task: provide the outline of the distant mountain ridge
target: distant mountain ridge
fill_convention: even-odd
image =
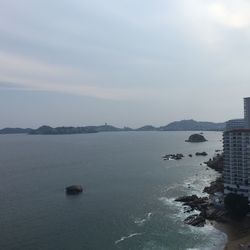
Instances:
[[[19,128],[5,128],[0,130],[0,134],[22,134],[45,135],[68,134],[96,133],[99,132],[108,132],[131,131],[222,131],[225,129],[226,123],[201,122],[197,121],[190,119],[192,120],[184,120],[172,122],[165,126],[157,127],[151,125],[147,125],[136,129],[134,129],[127,127],[122,128],[118,128],[114,126],[105,124],[106,125],[94,126],[72,127],[67,127],[63,126],[54,128],[46,125],[40,127],[36,129],[26,128],[25,129]]]
[[[27,134],[31,132],[33,130],[29,128],[5,128],[0,130],[0,134],[22,134],[26,133]]]
[[[160,126],[160,130],[165,131],[221,131],[225,129],[226,123],[222,123],[204,122],[199,122],[191,119],[189,120],[184,120],[172,122],[165,126],[161,127]]]

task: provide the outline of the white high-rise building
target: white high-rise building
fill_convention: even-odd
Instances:
[[[227,123],[226,131],[225,131],[223,136],[224,156],[224,194],[232,193],[236,193],[245,196],[250,202],[250,137],[250,98],[244,98],[244,120],[236,119],[238,120],[232,120]]]
[[[245,128],[245,120],[243,119],[233,119],[226,122],[226,129],[227,131],[235,129],[241,129]]]

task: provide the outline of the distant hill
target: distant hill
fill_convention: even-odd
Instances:
[[[197,121],[190,119],[192,120],[184,120],[172,122],[165,126],[159,128],[159,130],[164,131],[223,131],[225,128],[225,123],[221,123],[205,122],[201,122]]]
[[[110,132],[121,131],[126,130],[127,132],[129,128],[126,128],[122,129],[109,125],[94,126],[74,127],[56,127],[54,128],[49,126],[43,125],[45,126],[42,126],[37,129],[32,130],[29,134],[42,134],[47,135],[66,134],[78,134],[89,133],[106,132]]]
[[[5,128],[0,130],[0,134],[27,134],[31,132],[33,130],[29,128]]]
[[[159,130],[159,129],[151,125],[148,125],[141,127],[135,130],[138,131],[155,131]]]
[[[45,126],[42,126],[37,129],[32,130],[29,134],[38,135],[48,135],[65,134],[74,134],[91,133],[95,133],[100,132],[96,130],[94,126],[80,127],[58,127],[54,128],[49,126],[43,125]]]
[[[128,127],[120,128],[110,125],[91,126],[75,127],[56,127],[54,128],[46,125],[42,126],[37,129],[33,129],[27,128],[24,129],[20,128],[5,128],[0,130],[0,134],[38,134],[45,135],[68,134],[78,134],[87,133],[108,132],[131,131],[223,131],[225,127],[225,123],[201,122],[193,120],[180,120],[182,121],[177,121],[169,123],[168,125],[159,127],[155,127],[151,125],[147,125],[136,129],[132,129]]]

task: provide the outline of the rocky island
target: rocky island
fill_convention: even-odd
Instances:
[[[188,138],[190,139],[186,140],[186,142],[190,142],[194,143],[203,142],[207,141],[203,135],[199,134],[193,134]]]
[[[74,195],[79,194],[83,192],[83,189],[81,185],[73,185],[66,187],[66,188],[65,190],[67,195]]]

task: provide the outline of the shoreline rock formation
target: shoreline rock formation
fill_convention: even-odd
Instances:
[[[203,227],[207,220],[213,220],[219,222],[225,222],[229,219],[228,215],[228,211],[219,204],[217,205],[213,202],[212,197],[219,193],[223,193],[223,180],[221,176],[216,179],[216,180],[211,182],[210,185],[204,188],[203,192],[209,194],[210,197],[199,197],[196,195],[185,196],[175,199],[176,202],[182,202],[184,207],[186,208],[185,213],[189,213],[193,211],[197,211],[197,214],[193,214],[187,217],[184,221],[186,224],[199,227]],[[207,165],[209,167],[220,173],[222,172],[223,164],[223,154],[217,154],[214,158],[209,160],[208,162],[205,162]]]

